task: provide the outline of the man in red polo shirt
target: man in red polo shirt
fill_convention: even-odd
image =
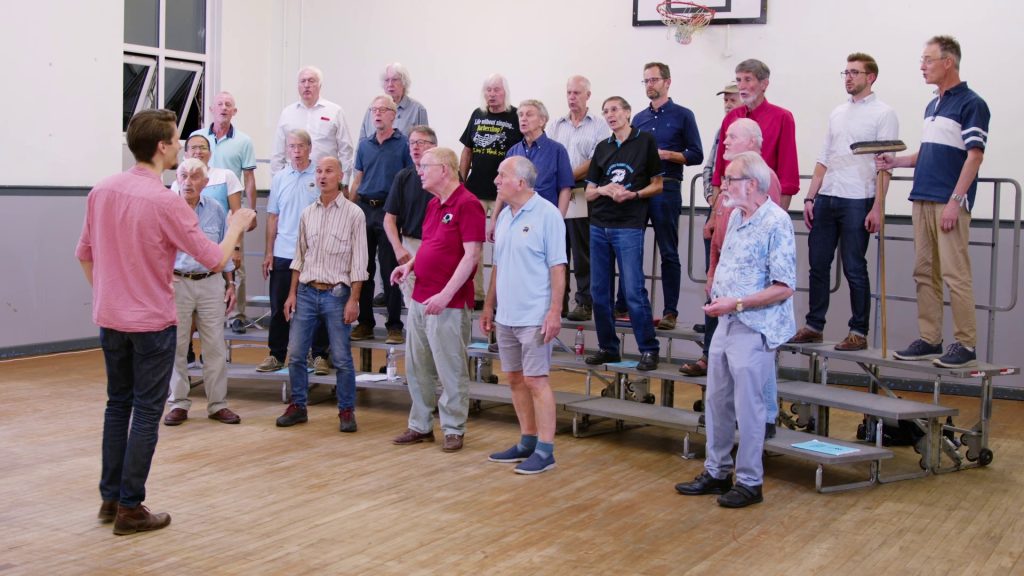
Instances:
[[[163,186],[160,176],[164,170],[176,168],[180,146],[175,113],[167,110],[144,110],[131,118],[125,137],[137,163],[132,169],[99,182],[88,195],[87,210],[76,254],[93,289],[93,321],[100,326],[100,339],[107,371],[107,396],[102,444],[102,469],[99,487],[103,501],[98,516],[102,522],[114,521],[113,533],[120,535],[163,528],[170,523],[169,513],[152,514],[144,505],[146,481],[157,441],[157,430],[168,394],[175,353],[177,316],[171,276],[177,251],[186,252],[212,272],[219,272],[230,258],[242,234],[256,218],[253,209],[240,209],[228,218],[229,227],[220,246],[207,238],[199,227],[196,213],[178,196]]]

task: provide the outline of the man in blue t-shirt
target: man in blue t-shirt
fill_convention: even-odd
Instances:
[[[880,155],[875,163],[878,169],[887,170],[897,167],[915,167],[913,187],[911,193],[915,254],[914,278],[917,290],[919,337],[904,350],[894,351],[894,357],[903,360],[933,359],[933,365],[950,368],[976,365],[976,335],[975,304],[968,246],[971,208],[974,204],[978,172],[984,158],[990,114],[987,104],[959,78],[960,44],[950,36],[935,36],[926,43],[920,66],[926,82],[937,86],[937,96],[927,105],[919,152],[905,156]],[[949,286],[955,341],[942,353],[943,283]]]

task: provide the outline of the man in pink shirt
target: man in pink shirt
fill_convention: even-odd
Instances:
[[[130,120],[125,138],[137,162],[132,169],[99,182],[89,194],[85,219],[76,254],[93,289],[93,321],[100,326],[100,339],[107,371],[107,399],[102,443],[101,506],[98,516],[102,522],[114,522],[113,532],[120,535],[163,528],[170,523],[169,513],[152,513],[144,506],[145,486],[157,440],[157,430],[168,393],[175,352],[177,318],[172,285],[173,262],[178,249],[189,254],[213,272],[219,272],[232,255],[242,233],[256,217],[252,209],[241,209],[229,218],[229,229],[220,245],[208,240],[198,225],[196,214],[181,198],[164,187],[159,177],[165,169],[175,169],[180,146],[175,113],[167,110],[143,110]]]

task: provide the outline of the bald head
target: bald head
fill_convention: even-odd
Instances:
[[[763,139],[762,132],[759,125],[754,121],[748,118],[736,119],[729,127],[724,142],[725,147],[724,158],[730,161],[738,154],[745,152],[754,152],[760,155]]]
[[[342,167],[338,158],[331,156],[325,156],[318,161],[315,172],[317,185],[322,195],[329,195],[338,193],[340,190],[340,185],[343,175]]]

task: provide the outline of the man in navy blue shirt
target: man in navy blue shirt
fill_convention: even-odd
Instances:
[[[389,279],[393,270],[397,267],[397,260],[384,228],[385,201],[396,174],[403,169],[413,166],[406,137],[393,127],[398,107],[389,95],[376,96],[371,104],[370,111],[376,131],[373,135],[360,141],[356,154],[355,167],[356,171],[350,187],[350,199],[362,208],[366,221],[369,278],[360,294],[359,324],[350,335],[350,340],[365,340],[374,338],[375,320],[373,310],[374,283],[376,271],[375,255],[379,260],[383,279]],[[401,344],[405,342],[401,317],[402,297],[400,289],[385,280],[383,288],[387,309],[387,335],[385,344]]]
[[[921,59],[921,69],[926,83],[937,86],[937,96],[927,105],[919,152],[906,156],[879,155],[875,167],[884,171],[897,167],[915,167],[913,186],[909,198],[913,202],[912,217],[914,232],[915,262],[913,276],[916,286],[920,337],[903,350],[894,352],[894,357],[903,360],[933,359],[933,364],[948,369],[976,365],[976,325],[972,275],[968,247],[971,208],[974,204],[978,172],[984,158],[990,114],[987,104],[959,78],[960,44],[953,37],[937,36],[928,41]],[[943,282],[949,287],[955,342],[942,353]]]
[[[692,111],[673,102],[668,94],[671,84],[670,68],[665,64],[651,61],[644,66],[643,81],[647,97],[651,100],[650,106],[638,113],[633,120],[633,126],[654,136],[664,172],[662,193],[650,198],[649,217],[654,229],[661,260],[662,294],[664,300],[662,316],[658,325],[659,329],[670,330],[675,328],[678,314],[677,306],[680,292],[681,266],[678,251],[678,222],[681,211],[681,188],[684,165],[700,165],[703,161],[703,152],[698,128]],[[624,303],[620,290],[619,302]]]

